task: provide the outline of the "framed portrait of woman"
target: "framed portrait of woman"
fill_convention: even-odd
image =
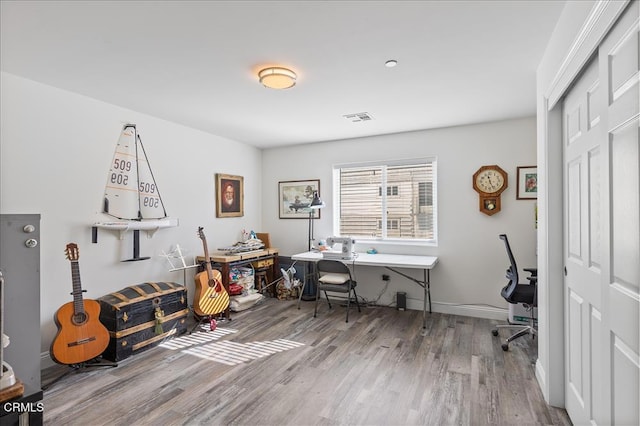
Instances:
[[[216,174],[216,217],[240,217],[244,215],[244,210],[243,201],[244,197],[243,178],[242,176],[229,175],[225,174]]]

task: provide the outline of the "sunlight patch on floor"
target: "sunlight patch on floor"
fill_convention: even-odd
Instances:
[[[225,328],[218,328],[213,331],[199,332],[188,334],[168,340],[159,345],[161,347],[174,350],[181,349],[210,342],[216,340],[218,340],[224,336],[238,332],[237,330]]]
[[[243,343],[228,341],[213,342],[202,346],[196,346],[183,350],[183,352],[201,358],[229,365],[236,365],[278,353],[287,350],[297,348],[305,344],[281,339],[278,340],[257,342]]]
[[[238,330],[226,328],[217,328],[213,331],[209,331],[207,326],[202,326],[202,331],[184,335],[164,342],[158,346],[173,350],[180,350],[184,353],[227,365],[236,365],[284,351],[304,346],[305,344],[283,339],[242,343],[227,340],[217,341],[224,337],[238,332]]]

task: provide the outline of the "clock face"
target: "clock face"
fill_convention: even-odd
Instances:
[[[498,171],[494,169],[487,169],[480,172],[476,177],[475,183],[477,188],[481,191],[489,194],[498,192],[502,189],[505,184],[505,180],[503,174]]]

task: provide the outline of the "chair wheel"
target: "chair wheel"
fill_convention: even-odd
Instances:
[[[492,335],[494,336],[498,336],[498,334],[499,334],[497,329],[493,329],[492,331]]]
[[[509,348],[508,344],[504,343],[501,346],[503,350],[504,351],[508,351]]]

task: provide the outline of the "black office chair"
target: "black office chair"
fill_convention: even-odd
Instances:
[[[502,344],[502,349],[506,352],[509,348],[509,343],[518,338],[527,335],[531,335],[533,339],[537,333],[534,323],[533,309],[537,306],[537,268],[525,268],[524,271],[529,272],[528,284],[520,284],[519,281],[518,269],[507,238],[506,234],[502,234],[498,237],[504,241],[505,247],[510,261],[510,265],[506,272],[506,277],[509,281],[507,285],[501,290],[501,294],[504,299],[511,304],[523,304],[528,312],[530,310],[530,321],[528,325],[516,325],[512,324],[498,325],[492,331],[493,336],[498,336],[498,328],[508,328],[518,330],[516,333],[506,339],[505,343]]]
[[[318,299],[322,290],[327,300],[330,309],[332,308],[331,303],[327,294],[327,291],[343,293],[347,293],[347,303],[346,322],[348,322],[351,297],[352,292],[359,312],[361,311],[355,288],[357,284],[352,278],[350,270],[346,265],[339,261],[329,260],[319,260],[316,266],[317,279],[316,294],[316,301],[314,311],[314,319],[317,315]]]

